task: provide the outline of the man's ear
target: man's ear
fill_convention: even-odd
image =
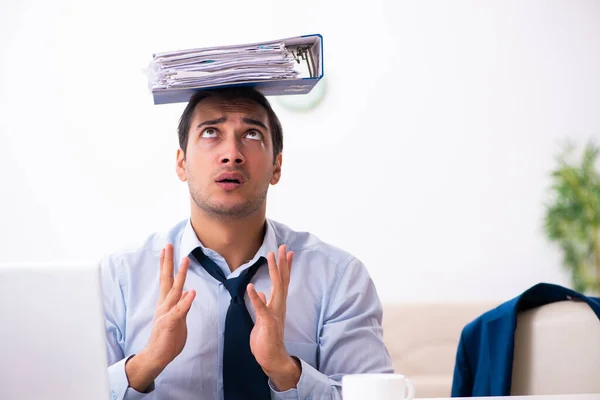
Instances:
[[[270,181],[271,185],[275,185],[279,182],[281,175],[282,155],[280,152],[275,159],[275,162],[272,177]]]
[[[184,151],[180,148],[179,147],[177,151],[176,166],[176,173],[180,180],[183,182],[187,181],[187,176],[185,162],[185,155]]]

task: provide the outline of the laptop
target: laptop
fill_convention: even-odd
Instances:
[[[99,265],[58,263],[52,264],[15,264],[0,264],[0,400],[106,400],[110,398],[108,381],[104,323]]]

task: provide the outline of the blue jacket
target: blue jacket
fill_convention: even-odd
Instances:
[[[546,304],[566,300],[571,298],[585,301],[600,319],[600,298],[590,297],[558,285],[541,283],[532,287],[518,296],[483,314],[465,326],[462,332],[457,351],[451,395],[455,397],[488,396],[510,396],[511,387],[514,344],[514,336],[518,312],[534,308]]]

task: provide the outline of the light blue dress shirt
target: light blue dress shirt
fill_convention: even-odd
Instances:
[[[140,247],[111,254],[100,261],[106,323],[106,337],[111,395],[113,399],[178,400],[223,400],[222,362],[225,319],[231,297],[224,285],[209,275],[190,253],[198,246],[221,267],[227,278],[236,277],[258,259],[284,244],[294,253],[287,304],[284,338],[287,351],[301,360],[302,373],[296,389],[280,391],[270,382],[272,399],[306,400],[341,399],[341,377],[349,373],[393,373],[391,359],[383,341],[382,326],[382,306],[373,283],[364,265],[349,253],[325,243],[310,233],[294,231],[279,222],[267,220],[264,240],[255,257],[231,273],[223,257],[200,243],[188,219],[180,222],[168,233],[151,235]],[[190,265],[183,290],[195,289],[197,294],[187,317],[188,337],[183,351],[163,371],[155,381],[153,390],[144,395],[129,387],[124,367],[126,360],[143,349],[148,343],[159,292],[159,259],[161,250],[168,243],[174,245],[175,274],[183,257],[190,256]],[[269,296],[271,284],[266,265],[261,267],[252,280],[258,290]],[[246,305],[253,319],[256,315],[246,294]]]

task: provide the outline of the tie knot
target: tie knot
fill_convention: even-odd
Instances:
[[[261,256],[258,261],[246,270],[242,271],[238,277],[225,280],[223,283],[229,292],[232,298],[232,303],[243,303],[243,298],[246,292],[247,286],[260,267],[266,259]]]
[[[201,248],[197,247],[192,253],[197,260],[211,276],[223,284],[230,294],[232,299],[232,303],[238,304],[243,303],[243,299],[246,291],[246,288],[257,271],[266,261],[265,257],[260,257],[252,266],[241,272],[238,277],[227,279],[219,266],[202,252]]]
[[[242,302],[246,291],[247,284],[249,283],[249,279],[246,279],[249,274],[241,273],[243,274],[235,278],[228,279],[223,282],[224,285],[229,292],[232,298],[232,302]]]

